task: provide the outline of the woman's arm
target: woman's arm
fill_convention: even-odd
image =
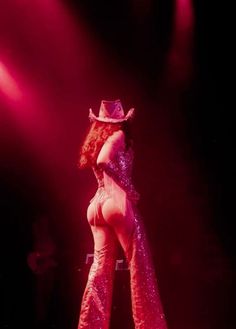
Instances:
[[[97,161],[97,165],[100,167],[104,167],[102,166],[110,162],[114,157],[117,152],[117,151],[126,149],[125,148],[125,136],[123,131],[121,130],[114,132],[107,140],[104,144],[98,156]]]
[[[113,159],[118,151],[121,151],[125,149],[125,137],[124,132],[120,130],[116,132],[111,136],[107,140],[103,146],[98,157],[97,162],[98,167],[102,169],[105,173],[115,181],[117,185],[121,187],[126,193],[129,199],[136,203],[139,199],[139,195],[136,191],[133,185],[130,177],[124,175],[121,169]]]

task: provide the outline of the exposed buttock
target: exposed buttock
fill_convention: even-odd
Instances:
[[[90,202],[90,203],[87,210],[87,219],[90,225],[96,226],[107,225],[107,224],[103,217],[102,212],[102,207],[105,201],[109,199],[109,195],[107,193],[104,188],[99,188],[96,193],[95,195]]]

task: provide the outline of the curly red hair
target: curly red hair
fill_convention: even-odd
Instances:
[[[83,144],[82,145],[78,162],[78,167],[80,168],[91,167],[96,165],[96,160],[101,149],[106,140],[110,136],[116,131],[120,130],[124,131],[126,138],[126,145],[127,147],[131,145],[131,141],[129,129],[127,122],[119,123],[107,123],[98,121],[94,121],[91,125],[86,136]]]

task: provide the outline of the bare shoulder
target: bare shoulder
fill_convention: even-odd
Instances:
[[[117,144],[121,143],[120,144],[124,143],[125,139],[125,135],[123,131],[121,130],[117,130],[119,131],[116,131],[109,137],[107,141],[113,143]]]
[[[98,166],[100,164],[109,162],[114,156],[118,150],[123,150],[125,146],[125,136],[123,131],[121,130],[114,132],[106,141],[103,146],[98,156],[97,162]]]

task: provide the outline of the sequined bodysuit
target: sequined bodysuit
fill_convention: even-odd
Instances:
[[[98,182],[98,189],[92,201],[97,207],[97,216],[99,216],[99,207],[109,198],[114,198],[123,216],[125,225],[126,221],[132,221],[134,229],[128,243],[124,249],[124,252],[129,265],[133,319],[135,325],[135,329],[167,329],[166,323],[157,286],[157,283],[143,224],[136,206],[139,196],[132,183],[131,176],[133,157],[133,153],[130,148],[128,151],[124,150],[117,151],[115,157],[107,163],[95,168],[94,172]],[[95,250],[94,255],[94,261],[91,267],[81,306],[80,318],[79,322],[78,329],[108,329],[109,325],[112,296],[113,279],[115,267],[116,253],[116,241],[111,234],[109,242],[100,250]]]

